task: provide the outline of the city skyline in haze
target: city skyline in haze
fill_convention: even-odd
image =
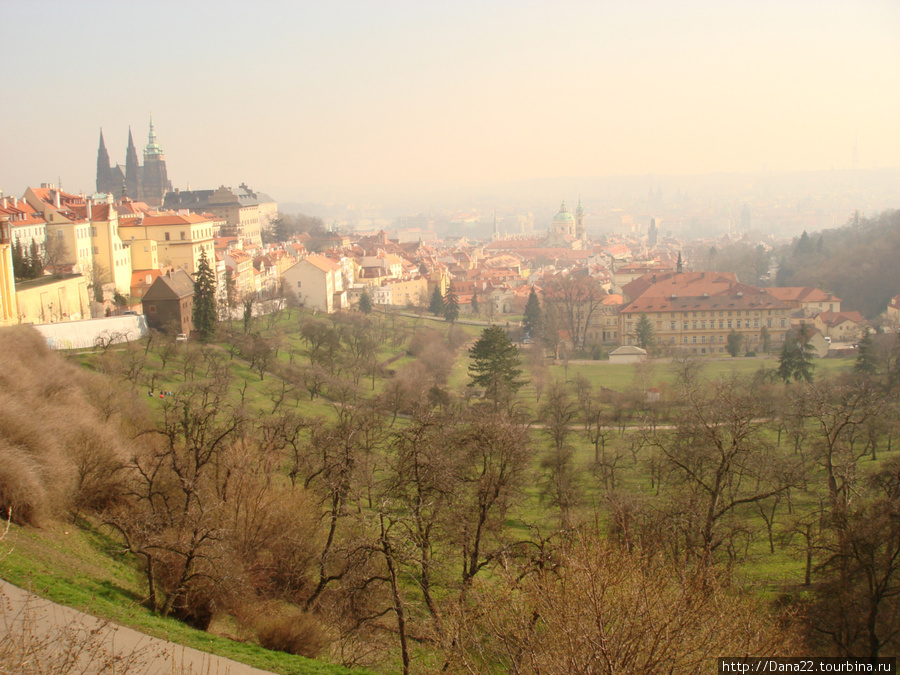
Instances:
[[[200,189],[245,182],[283,201],[376,198],[381,194],[579,177],[777,171],[811,171],[900,166],[900,40],[900,5],[892,0],[746,3],[686,2],[388,2],[305,3],[161,2],[156,4],[3,0],[5,23],[0,89],[2,93],[0,190],[19,196],[28,185],[60,181],[70,192],[93,191],[100,128],[113,162],[123,163],[129,125],[140,153],[151,113],[174,187]]]

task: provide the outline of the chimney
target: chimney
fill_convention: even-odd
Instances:
[[[92,220],[92,200],[88,198],[85,203],[86,203],[86,213],[87,219],[90,223]]]
[[[58,190],[54,190],[54,194],[55,196],[54,200],[55,206],[58,210],[61,206],[60,199],[60,194]]]

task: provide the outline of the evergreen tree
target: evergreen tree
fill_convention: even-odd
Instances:
[[[744,337],[733,329],[728,335],[726,348],[728,352],[732,357],[736,357],[739,355]]]
[[[44,272],[44,255],[36,240],[32,239],[30,247],[30,253],[26,256],[27,278],[39,278],[43,276]]]
[[[652,323],[648,316],[644,313],[640,313],[638,322],[635,329],[635,337],[639,347],[646,350],[651,350],[653,343],[654,332]]]
[[[533,285],[530,292],[524,311],[523,326],[525,334],[533,339],[538,336],[541,326],[541,307],[539,299]]]
[[[856,360],[854,366],[854,370],[861,375],[865,377],[873,376],[877,373],[878,367],[878,361],[871,330],[865,329],[864,334],[858,345],[858,351]]]
[[[444,314],[444,299],[441,293],[439,285],[435,285],[429,306],[429,310],[433,315],[438,316]]]
[[[469,353],[472,360],[468,370],[472,379],[468,386],[475,387],[483,387],[488,398],[494,401],[495,405],[508,395],[514,395],[524,383],[518,379],[521,374],[519,352],[517,347],[510,341],[502,327],[490,326],[483,330],[482,335],[470,349]]]
[[[367,291],[363,291],[359,298],[358,305],[358,310],[364,314],[370,314],[372,310],[372,303]]]
[[[193,311],[192,315],[193,325],[200,338],[204,340],[210,339],[215,335],[217,326],[216,287],[216,279],[213,271],[206,256],[205,250],[201,250],[201,253],[194,282]]]
[[[790,332],[786,338],[780,357],[777,373],[787,384],[790,380],[812,382],[813,376],[815,351],[811,343],[811,339],[813,335],[813,328],[808,324],[802,323],[796,331]]]
[[[444,310],[444,317],[448,322],[453,323],[459,318],[459,302],[452,285],[448,287],[447,295],[443,298]]]
[[[16,238],[15,243],[12,248],[11,252],[13,265],[14,275],[15,279],[20,279],[27,278],[27,262],[24,254],[22,245],[20,240]]]
[[[471,301],[471,308],[472,314],[478,314],[479,310],[479,304],[478,300],[477,289],[473,289],[473,295]]]

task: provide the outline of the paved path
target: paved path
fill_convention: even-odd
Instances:
[[[0,582],[0,673],[52,673],[56,675],[97,675],[101,673],[139,675],[265,675],[267,672],[243,664],[149,636],[48,601],[4,581]]]

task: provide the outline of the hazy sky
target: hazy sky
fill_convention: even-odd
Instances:
[[[495,183],[548,177],[850,168],[856,138],[860,167],[900,166],[900,4],[897,0],[599,1],[469,1],[350,2],[198,1],[0,0],[3,38],[0,42],[0,190],[20,197],[26,186],[61,180],[65,190],[93,191],[98,135],[101,126],[113,161],[123,163],[129,124],[140,152],[146,141],[151,111],[175,187],[200,189],[246,182],[280,200],[350,199],[385,187]]]

